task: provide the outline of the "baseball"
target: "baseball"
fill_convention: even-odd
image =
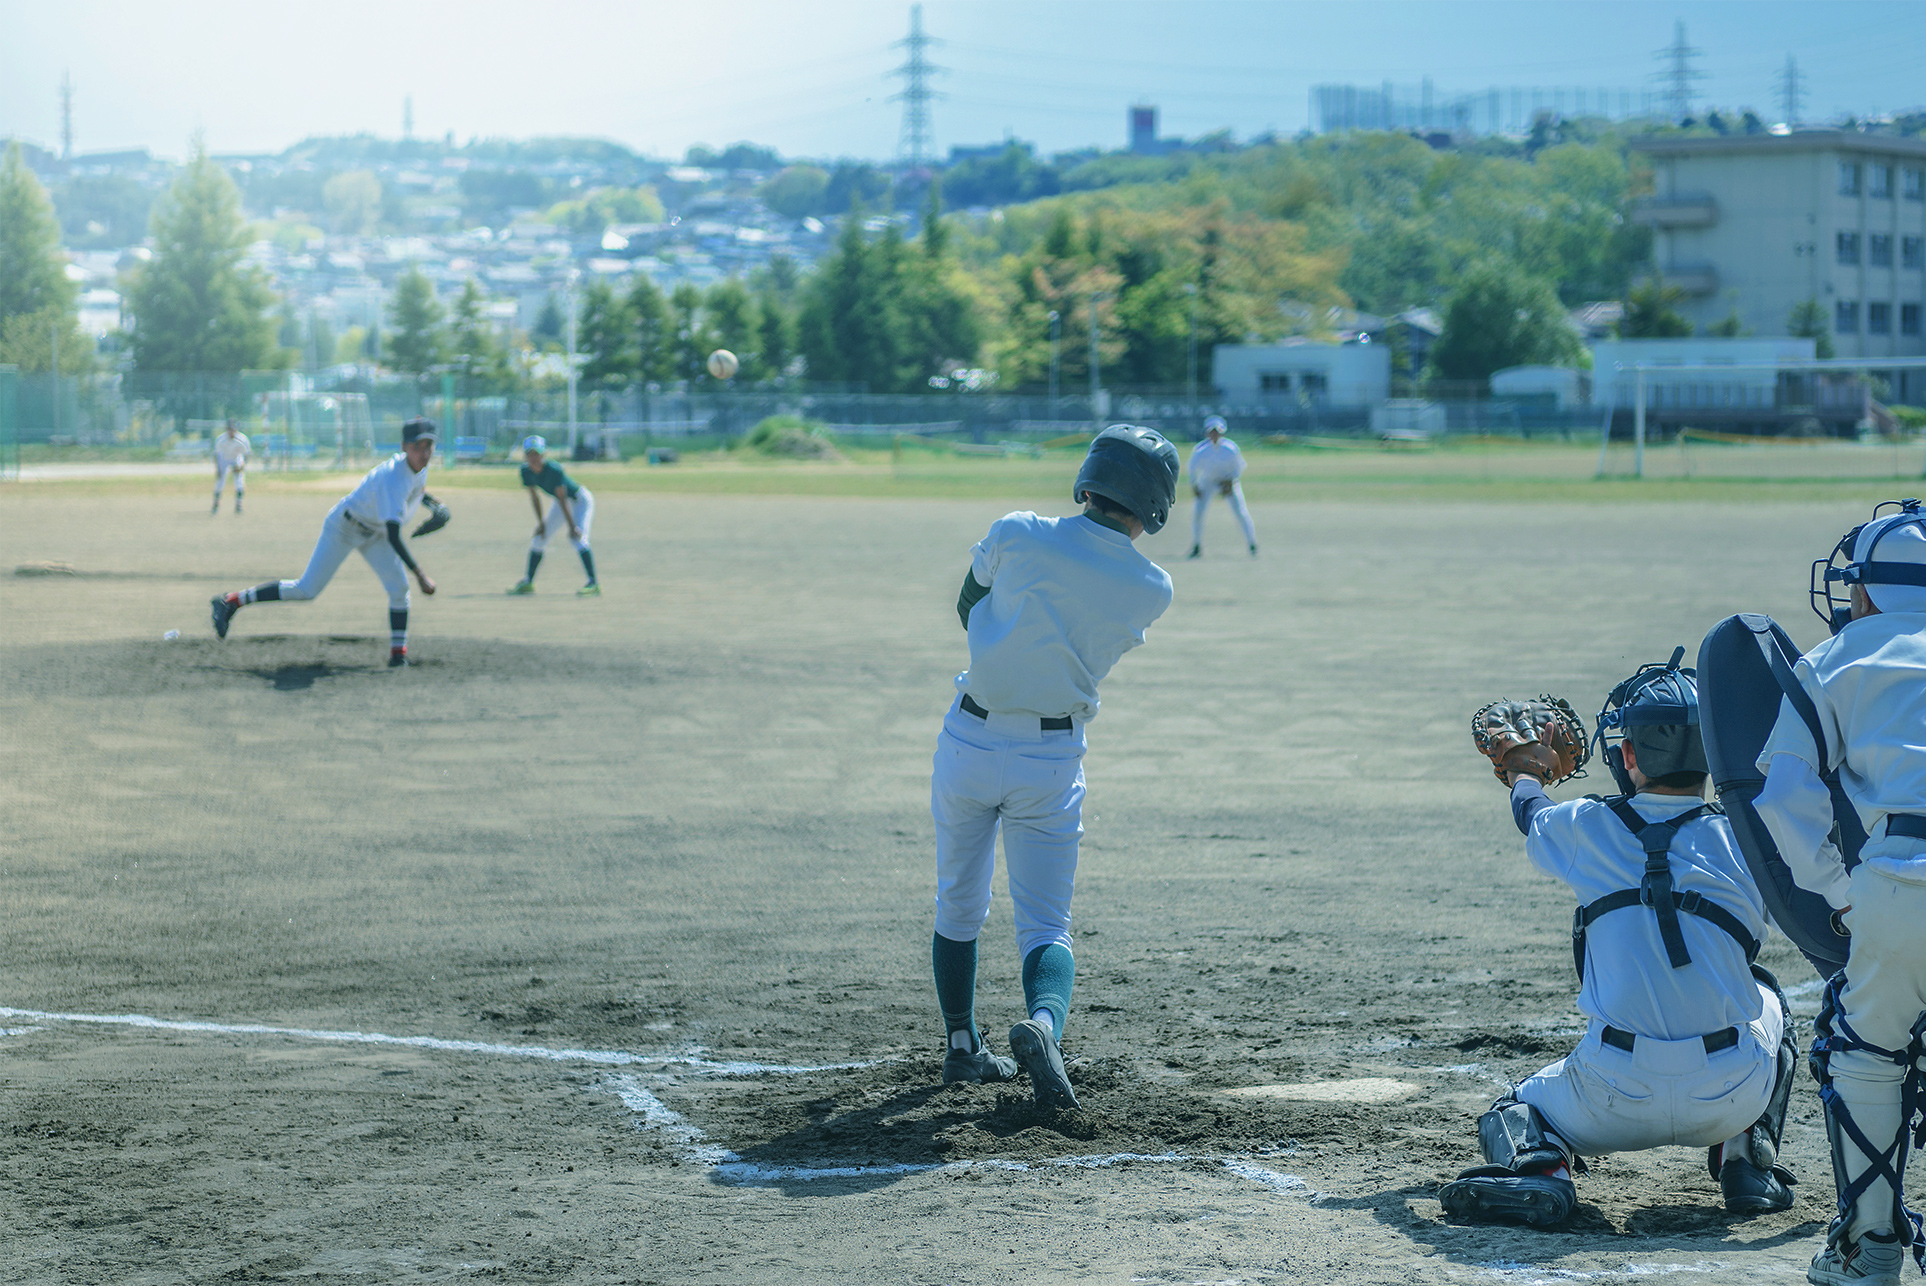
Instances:
[[[707,360],[707,369],[712,376],[719,380],[728,380],[735,375],[739,367],[738,358],[727,349],[718,349],[711,353]]]

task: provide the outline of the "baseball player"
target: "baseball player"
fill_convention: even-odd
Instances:
[[[250,447],[248,438],[238,431],[235,421],[230,417],[226,422],[224,432],[216,437],[213,447],[216,474],[211,515],[218,515],[224,482],[228,473],[232,472],[234,479],[234,514],[242,513],[245,469]]]
[[[938,1003],[947,1034],[943,1082],[1007,1082],[1022,1064],[1039,1104],[1056,1109],[1078,1106],[1059,1051],[1074,978],[1070,905],[1082,826],[1084,725],[1099,712],[1098,683],[1168,607],[1173,592],[1168,574],[1133,548],[1136,537],[1162,529],[1174,501],[1179,462],[1175,448],[1153,430],[1116,424],[1096,437],[1072,489],[1082,515],[1047,519],[1026,511],[1005,515],[975,547],[956,607],[968,636],[970,666],[954,680],[957,693],[939,736],[931,781],[938,878],[932,960]],[[978,939],[989,912],[996,839],[1001,829],[1027,1015],[1009,1031],[1014,1061],[986,1049],[973,1012]]]
[[[1908,1143],[1926,1096],[1920,1061],[1926,1045],[1926,750],[1920,729],[1926,726],[1926,509],[1910,498],[1846,534],[1828,559],[1814,566],[1813,599],[1833,635],[1800,658],[1758,762],[1766,778],[1754,805],[1799,886],[1824,896],[1835,910],[1834,924],[1850,934],[1846,968],[1827,985],[1810,1064],[1819,1082],[1838,1191],[1838,1213],[1807,1273],[1813,1283],[1898,1283],[1907,1247],[1926,1268],[1920,1217],[1903,1204]],[[1868,836],[1850,873],[1829,836],[1835,817],[1831,790],[1821,777],[1832,770]],[[1842,582],[1848,589],[1843,602],[1832,590]]]
[[[1571,1175],[1583,1156],[1675,1145],[1708,1147],[1708,1170],[1719,1180],[1727,1210],[1743,1215],[1786,1209],[1793,1199],[1777,1154],[1798,1059],[1777,981],[1753,963],[1767,926],[1764,904],[1722,810],[1702,797],[1707,777],[1693,670],[1679,668],[1682,647],[1666,665],[1645,665],[1614,689],[1599,716],[1598,740],[1623,795],[1553,804],[1543,785],[1575,774],[1577,767],[1550,753],[1562,737],[1555,717],[1499,718],[1523,726],[1530,743],[1487,747],[1499,776],[1511,787],[1511,808],[1533,865],[1570,885],[1581,903],[1573,920],[1573,948],[1588,1031],[1574,1052],[1525,1079],[1479,1119],[1479,1138],[1486,1165],[1467,1170],[1439,1192],[1447,1213],[1464,1220],[1550,1226],[1571,1215],[1577,1199]],[[1570,718],[1582,751],[1583,728]]]
[[[246,605],[259,602],[312,600],[323,590],[350,552],[359,551],[388,590],[391,638],[390,667],[407,665],[407,634],[410,597],[407,573],[412,572],[424,594],[433,596],[437,585],[420,567],[402,538],[401,527],[421,504],[428,504],[432,516],[413,533],[422,536],[446,524],[449,511],[425,491],[426,476],[438,439],[436,424],[420,417],[403,425],[403,451],[371,469],[351,493],[330,510],[305,572],[299,580],[278,580],[213,598],[212,623],[218,637],[225,639],[234,614]]]
[[[1245,535],[1250,553],[1254,558],[1258,552],[1253,523],[1246,505],[1239,480],[1246,467],[1246,462],[1235,442],[1225,436],[1227,425],[1222,417],[1214,415],[1205,420],[1206,437],[1194,447],[1188,466],[1195,499],[1193,514],[1193,545],[1187,558],[1200,558],[1205,516],[1213,495],[1225,496]]]
[[[524,463],[520,471],[521,483],[527,489],[537,520],[529,551],[525,577],[507,592],[517,595],[533,594],[535,574],[543,558],[549,533],[565,527],[581,559],[588,581],[576,594],[584,598],[601,594],[588,537],[593,514],[593,497],[589,490],[569,478],[560,466],[546,459],[547,444],[541,436],[530,436],[523,441]],[[543,497],[551,498],[546,518],[543,513]]]

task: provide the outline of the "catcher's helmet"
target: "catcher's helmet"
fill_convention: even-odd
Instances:
[[[1595,740],[1621,792],[1632,795],[1637,789],[1625,766],[1622,743],[1632,741],[1640,770],[1650,780],[1681,772],[1708,772],[1708,767],[1701,734],[1695,669],[1679,667],[1686,649],[1678,647],[1667,664],[1645,664],[1611,691],[1597,717]]]
[[[1180,464],[1177,449],[1157,431],[1124,423],[1107,427],[1093,441],[1074,484],[1073,499],[1080,504],[1092,492],[1128,509],[1142,524],[1146,533],[1155,533],[1165,525],[1175,499]]]
[[[1809,591],[1813,608],[1835,637],[1851,619],[1850,597],[1841,598],[1833,592],[1833,584],[1893,587],[1872,598],[1881,611],[1926,611],[1926,507],[1916,498],[1877,504],[1873,519],[1846,532],[1828,557],[1813,562]],[[1889,541],[1887,558],[1875,561],[1874,548]]]

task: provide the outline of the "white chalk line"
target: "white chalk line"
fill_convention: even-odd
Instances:
[[[1594,1270],[1550,1269],[1515,1261],[1499,1260],[1481,1265],[1477,1277],[1528,1286],[1549,1286],[1554,1283],[1691,1274],[1704,1274],[1725,1271],[1730,1266],[1722,1261],[1702,1261],[1693,1264],[1675,1263],[1626,1263],[1623,1268]]]
[[[261,1024],[232,1024],[201,1020],[171,1020],[136,1014],[107,1015],[34,1011],[0,1006],[0,1018],[131,1027],[151,1030],[250,1035],[270,1035],[328,1043],[379,1045],[607,1066],[681,1066],[720,1076],[745,1076],[763,1074],[795,1075],[827,1071],[860,1069],[878,1065],[882,1060],[810,1065],[769,1064],[739,1060],[718,1060],[699,1057],[699,1051],[646,1054],[607,1050],[564,1049],[418,1036],[397,1036],[381,1033],[284,1027]],[[24,1034],[39,1028],[4,1029],[0,1034]]]

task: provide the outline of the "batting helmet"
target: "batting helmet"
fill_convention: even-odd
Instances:
[[[1175,498],[1180,465],[1177,449],[1155,430],[1120,423],[1107,428],[1094,439],[1073,487],[1073,500],[1082,504],[1092,492],[1126,508],[1140,520],[1146,533],[1155,533],[1165,525]]]
[[[1815,613],[1826,622],[1831,633],[1836,636],[1851,619],[1850,598],[1834,594],[1833,584],[1885,587],[1872,600],[1881,610],[1908,612],[1926,610],[1926,540],[1926,509],[1917,498],[1885,502],[1875,507],[1874,518],[1844,534],[1829,557],[1813,562],[1810,595]],[[1875,549],[1885,544],[1885,556],[1876,558]],[[1882,512],[1892,505],[1897,512]]]
[[[1681,772],[1707,773],[1708,767],[1701,733],[1695,669],[1679,667],[1685,648],[1678,647],[1667,664],[1647,663],[1611,691],[1597,717],[1596,743],[1603,747],[1603,757],[1622,792],[1630,796],[1637,789],[1625,766],[1622,745],[1628,739],[1634,748],[1639,769],[1650,780]]]

